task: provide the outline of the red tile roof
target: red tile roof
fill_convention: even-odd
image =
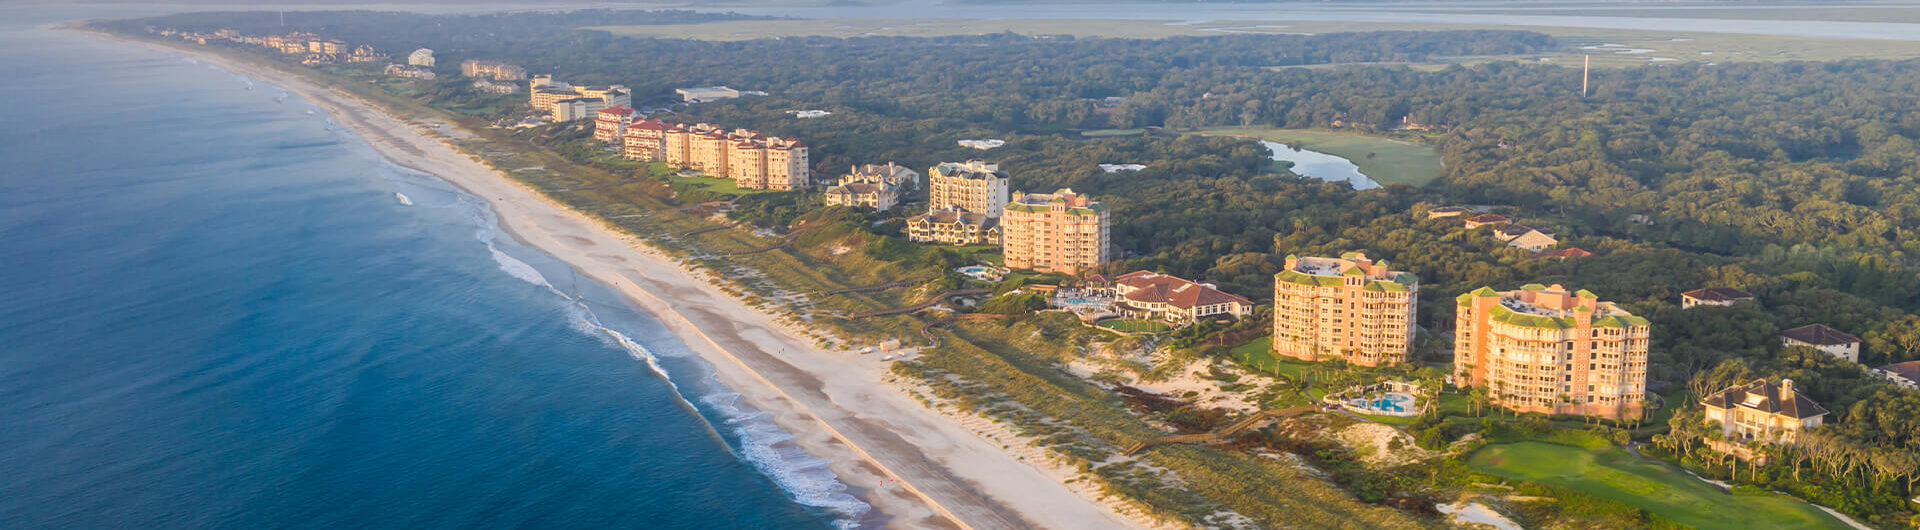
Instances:
[[[1545,251],[1536,254],[1535,256],[1541,258],[1582,258],[1596,256],[1593,252],[1588,251],[1575,247]]]
[[[1840,345],[1858,343],[1862,339],[1823,324],[1812,324],[1780,332],[1780,336],[1817,346]]]
[[[1253,305],[1248,299],[1220,291],[1211,287],[1176,277],[1141,270],[1114,278],[1114,284],[1125,284],[1135,289],[1124,296],[1126,299],[1144,303],[1164,303],[1184,309],[1190,309],[1197,306],[1222,304],[1232,302],[1248,305]]]

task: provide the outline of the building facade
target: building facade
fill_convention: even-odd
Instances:
[[[919,172],[890,162],[886,164],[871,164],[851,167],[848,173],[840,177],[838,184],[848,184],[856,182],[884,182],[893,187],[904,190],[918,189],[921,184],[922,176]]]
[[[1154,318],[1177,324],[1189,324],[1208,318],[1222,316],[1242,319],[1252,314],[1254,304],[1248,299],[1220,291],[1211,285],[1198,283],[1172,276],[1142,270],[1116,277],[1112,282],[1118,305],[1127,313],[1137,318]]]
[[[1001,233],[996,219],[983,214],[956,209],[934,210],[907,220],[907,233],[910,241],[922,243],[938,243],[958,246],[992,244],[1000,243]]]
[[[995,217],[1001,214],[1010,197],[1010,174],[999,169],[998,165],[975,160],[962,163],[942,163],[930,168],[928,176],[930,210],[959,209]]]
[[[1273,351],[1278,355],[1309,361],[1341,359],[1358,366],[1384,366],[1406,362],[1411,349],[1419,288],[1417,277],[1409,273],[1392,270],[1385,260],[1377,262],[1358,251],[1335,258],[1287,256],[1282,272],[1275,274]]]
[[[1783,379],[1777,386],[1761,378],[1748,384],[1730,387],[1700,400],[1705,412],[1704,419],[1711,425],[1717,424],[1723,434],[1723,440],[1737,444],[1748,442],[1773,443],[1792,443],[1800,431],[1821,426],[1828,411],[1807,397],[1797,392],[1791,380]]]
[[[812,183],[807,145],[797,139],[765,136],[757,131],[742,129],[726,130],[711,124],[702,123],[689,126],[678,124],[664,125],[660,133],[660,153],[655,159],[677,167],[698,171],[709,176],[734,180],[738,187],[745,189],[795,190],[809,188]],[[635,155],[646,156],[644,147]]]
[[[1062,189],[1050,194],[1015,194],[1005,206],[999,222],[1005,267],[1077,275],[1109,261],[1110,215],[1105,205],[1068,189]]]
[[[664,148],[663,143],[666,126],[657,119],[637,119],[626,126],[623,135],[623,157],[628,160],[653,162],[664,161]]]
[[[1530,284],[1514,291],[1499,292],[1484,287],[1456,298],[1455,384],[1483,389],[1492,402],[1515,411],[1596,416],[1611,419],[1633,419],[1643,415],[1650,326],[1647,320],[1631,314],[1585,290],[1569,293],[1563,286]]]
[[[621,143],[624,147],[624,139],[627,126],[633,120],[635,113],[632,109],[624,106],[615,106],[599,110],[595,116],[595,132],[594,136],[597,141],[612,143]]]
[[[519,66],[497,61],[486,61],[469,59],[461,62],[462,75],[468,77],[485,78],[500,81],[512,81],[523,80],[527,78],[527,72]]]
[[[1743,301],[1752,301],[1755,297],[1750,293],[1737,289],[1722,287],[1715,287],[1692,290],[1681,294],[1681,306],[1683,310],[1706,305],[1727,307]]]
[[[896,205],[898,198],[898,188],[890,185],[883,181],[859,181],[836,185],[825,192],[825,205],[832,206],[864,207],[882,211],[889,210]]]
[[[574,86],[544,74],[533,76],[529,81],[529,104],[536,110],[544,110],[549,112],[555,122],[594,118],[600,110],[615,107],[631,107],[631,97],[626,87],[619,85],[609,85],[604,87]]]
[[[411,52],[408,56],[408,64],[425,68],[431,68],[435,66],[436,61],[433,50],[425,48],[421,48]]]

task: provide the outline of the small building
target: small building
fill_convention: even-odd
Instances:
[[[1717,424],[1724,436],[1719,445],[1708,444],[1715,449],[1747,458],[1752,457],[1743,445],[1748,442],[1773,443],[1791,443],[1800,431],[1820,426],[1829,412],[1818,404],[1795,390],[1792,380],[1784,379],[1777,386],[1761,378],[1745,385],[1734,386],[1703,398],[1700,403],[1705,409],[1705,420],[1711,425]]]
[[[1920,361],[1911,361],[1893,364],[1874,368],[1873,373],[1901,387],[1911,389],[1920,389]]]
[[[825,191],[825,203],[829,206],[865,207],[880,211],[890,210],[898,201],[898,188],[882,181],[859,181],[837,185]]]
[[[856,182],[884,182],[893,187],[905,190],[919,188],[922,180],[922,174],[907,167],[890,162],[886,164],[871,164],[851,167],[848,173],[840,177],[838,184],[848,184]]]
[[[430,68],[434,67],[436,61],[433,50],[426,48],[421,48],[411,52],[408,56],[408,65]]]
[[[1536,253],[1534,257],[1542,259],[1561,259],[1594,257],[1595,253],[1576,247],[1572,247],[1565,249],[1550,250]]]
[[[740,91],[724,86],[715,86],[711,87],[681,88],[674,91],[687,103],[697,103],[727,99],[737,98],[741,95]]]
[[[907,222],[908,237],[911,241],[923,243],[940,243],[959,246],[969,245],[998,244],[1000,240],[1000,230],[996,218],[955,208],[936,210],[911,218]]]
[[[1553,236],[1552,232],[1516,224],[1495,228],[1494,233],[1495,238],[1506,243],[1510,246],[1536,252],[1540,252],[1555,246],[1559,243]]]
[[[1689,309],[1703,305],[1720,306],[1732,306],[1739,302],[1755,300],[1752,294],[1738,289],[1723,287],[1713,287],[1693,290],[1682,293],[1681,298],[1682,309]]]
[[[1470,230],[1479,228],[1485,226],[1495,226],[1504,225],[1511,222],[1511,218],[1502,215],[1494,214],[1483,214],[1469,218],[1464,221],[1464,227]]]
[[[433,71],[418,66],[395,64],[388,64],[384,70],[385,74],[390,76],[413,79],[431,80],[437,77]]]
[[[496,82],[485,79],[477,79],[472,84],[473,88],[485,93],[498,95],[511,94],[517,92],[518,88],[518,84]]]
[[[1194,282],[1177,277],[1141,270],[1112,279],[1117,305],[1125,312],[1136,318],[1154,318],[1178,324],[1190,324],[1205,318],[1216,316],[1229,316],[1237,320],[1252,315],[1253,305],[1248,299],[1220,291],[1212,285]]]
[[[1427,211],[1427,219],[1449,218],[1462,216],[1470,212],[1469,208],[1452,206],[1434,208]]]
[[[1859,338],[1823,324],[1811,324],[1780,332],[1782,346],[1786,347],[1803,346],[1810,347],[1836,357],[1842,358],[1852,362],[1858,362],[1861,342]]]

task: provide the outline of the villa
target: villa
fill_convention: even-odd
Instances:
[[[1823,324],[1811,324],[1783,331],[1779,335],[1783,347],[1805,346],[1813,348],[1827,354],[1853,362],[1858,362],[1861,343],[1861,339]]]
[[[1791,380],[1783,379],[1778,386],[1761,379],[1745,385],[1733,386],[1702,399],[1701,403],[1705,409],[1705,420],[1711,425],[1717,425],[1724,436],[1724,441],[1710,442],[1708,447],[1745,458],[1754,456],[1742,445],[1746,442],[1775,443],[1791,443],[1800,431],[1820,426],[1829,411],[1807,397],[1796,392]]]
[[[1336,258],[1286,256],[1284,270],[1274,276],[1273,350],[1276,355],[1311,361],[1338,358],[1359,366],[1382,366],[1405,362],[1411,349],[1418,296],[1418,278],[1410,273],[1391,270],[1386,260],[1374,261],[1361,252],[1351,252]]]
[[[1681,309],[1689,309],[1705,305],[1718,306],[1732,306],[1739,302],[1755,300],[1752,294],[1738,289],[1723,287],[1711,287],[1684,292],[1681,296]]]
[[[1155,318],[1177,324],[1190,324],[1213,316],[1228,316],[1237,320],[1252,315],[1253,303],[1248,299],[1217,290],[1213,285],[1195,282],[1172,276],[1142,270],[1119,276],[1111,281],[1117,304],[1122,311],[1136,318]]]
[[[1469,230],[1476,229],[1485,226],[1497,226],[1506,224],[1511,222],[1511,218],[1502,215],[1492,214],[1483,214],[1469,218],[1464,221],[1464,227]]]
[[[1529,284],[1518,290],[1501,292],[1484,287],[1457,297],[1455,333],[1455,383],[1462,387],[1483,388],[1494,402],[1513,411],[1553,414],[1576,414],[1618,419],[1638,417],[1643,413],[1651,323],[1585,290],[1571,292],[1559,285]]]
[[[1001,234],[997,219],[980,214],[957,209],[936,210],[911,218],[907,222],[908,240],[921,243],[939,243],[960,246],[999,243]]]
[[[825,204],[829,206],[842,206],[871,208],[877,211],[890,210],[896,203],[899,189],[882,181],[858,181],[837,185],[825,191]]]
[[[1510,246],[1534,252],[1540,252],[1557,245],[1558,241],[1553,236],[1552,232],[1516,224],[1494,228],[1494,237],[1499,240],[1505,242]]]
[[[1912,389],[1920,389],[1920,361],[1910,361],[1882,366],[1873,369],[1873,373],[1901,387]]]

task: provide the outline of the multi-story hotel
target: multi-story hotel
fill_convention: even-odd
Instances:
[[[1410,273],[1391,270],[1386,260],[1374,261],[1361,252],[1349,252],[1338,258],[1286,256],[1283,270],[1275,275],[1274,292],[1273,349],[1276,354],[1303,360],[1343,359],[1352,364],[1370,367],[1405,363],[1411,348],[1419,288],[1417,277]]]
[[[486,61],[469,59],[461,62],[461,71],[463,76],[477,78],[482,77],[499,81],[511,81],[527,79],[527,72],[519,66],[497,61]]]
[[[595,117],[599,111],[607,108],[630,106],[632,97],[623,85],[611,85],[604,87],[576,86],[552,79],[551,75],[536,75],[529,82],[530,95],[529,102],[534,109],[548,111],[555,122],[564,122]]]
[[[1587,291],[1568,292],[1563,286],[1530,284],[1514,291],[1499,292],[1484,287],[1457,297],[1455,383],[1462,387],[1481,387],[1496,404],[1522,412],[1589,415],[1612,419],[1638,418],[1643,412],[1650,329],[1649,321],[1629,313]]]
[[[977,160],[972,160],[962,163],[947,162],[932,167],[929,171],[929,211],[955,208],[998,218],[1009,199],[1009,174],[999,169],[998,164],[990,164]]]
[[[1077,275],[1109,260],[1109,211],[1104,205],[1066,188],[1051,194],[1016,194],[1005,206],[999,222],[1002,243],[1005,267]]]
[[[634,119],[635,113],[632,109],[624,106],[615,106],[599,110],[596,114],[595,121],[595,139],[602,142],[615,143],[621,143],[624,147],[624,138],[627,126]]]
[[[924,243],[940,243],[958,246],[988,244],[995,244],[1000,241],[1001,232],[996,219],[983,214],[950,208],[932,211],[909,219],[907,223],[908,240]]]
[[[623,157],[628,160],[643,161],[664,161],[663,140],[667,126],[656,119],[635,119],[625,127],[623,135]]]
[[[675,166],[691,169],[716,177],[732,179],[742,189],[796,190],[812,186],[807,146],[796,139],[766,136],[756,131],[744,129],[726,130],[714,125],[702,123],[690,126],[675,124],[661,126],[658,153],[650,152],[651,125],[642,128],[643,134],[625,136],[639,144],[627,147],[627,157],[639,160],[659,160]],[[643,126],[636,124],[628,126],[629,131]]]

